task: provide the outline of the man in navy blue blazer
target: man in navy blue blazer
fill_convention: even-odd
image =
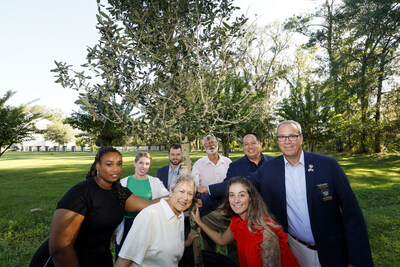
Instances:
[[[173,178],[178,175],[181,168],[186,170],[186,167],[182,161],[182,152],[181,145],[176,143],[174,143],[169,147],[168,151],[168,155],[170,162],[168,165],[158,168],[156,177],[162,181],[165,187],[169,190],[169,187]]]
[[[289,246],[302,266],[373,266],[373,262],[366,225],[362,212],[346,176],[336,160],[331,157],[302,151],[303,138],[300,124],[294,121],[284,121],[277,126],[277,136],[278,144],[283,155],[264,162],[260,168],[248,177],[259,190],[270,211],[281,225],[285,231],[289,233]],[[217,197],[226,188],[226,184],[221,183],[209,187],[211,196]]]
[[[226,177],[223,181],[227,183],[232,177],[241,176],[246,176],[255,171],[259,168],[264,161],[274,158],[261,152],[262,147],[262,143],[259,137],[256,133],[251,132],[245,134],[242,139],[243,151],[245,154],[243,157],[231,163],[227,171]],[[201,210],[207,211],[216,209],[221,203],[224,197],[217,197],[219,198],[210,197],[215,194],[211,194],[207,196],[202,198],[202,206]],[[199,186],[198,191],[200,193],[208,193],[209,188],[214,188],[212,184],[208,187]],[[216,194],[224,196],[224,189],[222,192]]]

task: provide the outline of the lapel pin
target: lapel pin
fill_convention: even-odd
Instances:
[[[314,172],[313,166],[314,165],[310,164],[308,170],[308,172]]]

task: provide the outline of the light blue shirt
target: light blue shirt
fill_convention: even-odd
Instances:
[[[285,167],[285,176],[286,198],[288,225],[288,232],[295,237],[305,242],[314,243],[314,238],[311,230],[310,219],[308,209],[306,186],[305,168],[304,157],[304,152],[302,151],[299,162],[293,166],[284,157]]]
[[[180,168],[180,166],[179,166],[174,169],[173,170],[170,164],[169,168],[168,177],[168,186],[167,190],[169,190],[170,186],[171,183],[174,177],[178,175]]]

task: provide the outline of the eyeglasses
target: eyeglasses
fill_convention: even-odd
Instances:
[[[210,142],[206,142],[204,143],[205,147],[207,145],[213,145],[218,143],[215,141],[208,141]]]
[[[298,134],[298,135],[281,136],[277,136],[277,137],[278,142],[285,142],[286,138],[287,139],[290,141],[294,141],[298,140],[298,137],[302,134]]]

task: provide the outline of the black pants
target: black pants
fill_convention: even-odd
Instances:
[[[51,257],[49,251],[49,247],[48,240],[46,240],[39,248],[34,255],[31,260],[29,267],[54,267],[54,265]]]
[[[80,266],[89,267],[113,267],[113,262],[111,252],[109,248],[100,247],[100,249],[96,249],[91,248],[87,250],[81,250],[77,251],[76,250]],[[54,265],[51,257],[50,257],[48,240],[46,240],[39,248],[34,255],[30,263],[29,267],[53,267]]]

